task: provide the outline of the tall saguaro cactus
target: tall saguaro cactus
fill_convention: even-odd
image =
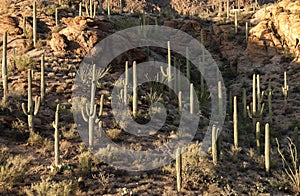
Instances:
[[[40,106],[40,98],[39,96],[35,96],[35,100],[33,102],[32,95],[32,80],[33,70],[32,72],[29,68],[28,71],[28,94],[27,111],[25,107],[25,103],[22,103],[22,109],[24,114],[28,116],[28,122],[29,130],[32,131],[33,131],[34,127],[33,120],[33,116],[36,116],[39,110]]]
[[[44,55],[42,55],[41,60],[41,88],[40,86],[41,90],[40,88],[41,94],[41,102],[44,102],[45,92],[45,74],[44,67],[45,69],[44,60]]]
[[[285,70],[284,75],[284,86],[282,88],[282,92],[284,96],[285,106],[287,105],[287,101],[289,86],[287,84],[287,74]]]
[[[233,121],[234,127],[233,125],[234,129],[234,147],[237,148],[238,148],[238,121],[237,106],[237,98],[238,97],[234,96],[233,105],[234,105],[233,110]]]
[[[267,122],[265,125],[265,166],[266,172],[269,172],[270,170],[270,134],[269,125]]]
[[[177,176],[176,174],[177,178],[177,191],[180,192],[182,187],[182,157],[181,150],[179,147],[176,151],[176,172]]]
[[[33,3],[33,46],[36,47],[37,39],[37,23],[36,12],[37,14],[36,9],[36,1],[34,0]]]
[[[252,99],[252,103],[249,105],[252,106],[252,110],[250,112],[250,108],[251,107],[247,106],[248,115],[253,121],[253,129],[255,130],[256,123],[257,121],[261,121],[262,114],[264,109],[264,105],[263,101],[264,91],[261,92],[260,89],[260,80],[259,75],[255,76],[257,75],[253,74],[253,84],[252,88],[253,90],[252,94],[253,98]]]
[[[133,99],[132,103],[133,111],[133,116],[136,117],[137,111],[137,76],[136,63],[134,60],[133,65]]]
[[[212,147],[212,154],[213,164],[216,165],[218,160],[217,144],[217,133],[218,131],[216,126],[214,124],[212,127],[212,145],[211,143]]]
[[[96,78],[96,72],[95,63],[93,66],[91,86],[91,95],[90,102],[88,105],[86,102],[85,107],[82,107],[82,110],[81,110],[84,121],[88,122],[89,136],[89,148],[92,149],[94,144],[94,133],[95,123],[99,123],[99,118],[102,114],[103,102],[103,95],[101,95],[100,102],[100,107],[97,119],[96,117],[96,113],[97,105],[95,102],[96,86],[97,81]]]
[[[171,81],[172,79],[171,61],[171,54],[170,41],[167,42],[168,48],[168,54],[167,59],[168,67],[165,73],[162,67],[159,68],[161,68],[161,72],[164,77],[167,77],[167,79],[169,87],[171,87],[172,83]]]
[[[60,104],[57,104],[55,115],[55,120],[52,124],[52,125],[55,130],[54,137],[54,149],[55,159],[54,163],[56,167],[59,165],[59,132],[58,128],[59,114],[59,110]]]
[[[8,80],[7,67],[7,32],[5,32],[3,36],[3,48],[2,65],[2,72],[3,88],[4,90],[3,101],[6,102],[8,97],[8,83],[7,78]]]

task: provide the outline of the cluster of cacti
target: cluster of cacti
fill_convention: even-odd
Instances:
[[[25,104],[26,103],[22,103],[22,109],[24,113],[24,114],[28,116],[28,122],[29,130],[32,131],[33,131],[34,127],[33,120],[33,116],[36,116],[39,110],[40,106],[40,96],[35,96],[35,98],[33,101],[32,94],[32,83],[33,71],[30,69],[28,69],[28,98],[27,105],[27,109],[26,111]]]
[[[3,90],[3,100],[5,103],[8,97],[8,79],[7,62],[7,32],[4,32],[3,37],[3,48],[2,65],[2,74]]]
[[[100,121],[100,119],[99,119],[102,114],[103,102],[103,95],[101,95],[100,102],[100,107],[97,117],[96,114],[97,105],[95,102],[96,87],[97,83],[96,74],[96,66],[94,63],[92,70],[92,74],[90,102],[89,104],[87,103],[86,103],[84,108],[83,106],[81,111],[82,115],[82,116],[85,122],[88,122],[89,136],[89,148],[92,149],[94,145],[94,134],[95,122],[97,125]]]
[[[253,129],[255,129],[255,126],[257,121],[261,121],[262,114],[264,109],[264,105],[263,100],[264,90],[262,93],[260,90],[260,79],[259,75],[253,74],[253,78],[252,93],[252,102],[250,105],[252,109],[251,111],[249,106],[247,106],[248,115],[253,121]]]

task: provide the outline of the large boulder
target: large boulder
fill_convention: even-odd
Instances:
[[[246,54],[250,57],[252,62],[262,64],[277,55],[289,53],[296,57],[293,61],[298,61],[299,59],[300,43],[299,45],[300,37],[300,16],[299,18],[300,2],[298,1],[284,0],[279,3],[262,10],[258,11],[253,20],[251,20],[258,24],[250,30],[250,32]]]
[[[108,36],[110,31],[112,31],[113,27],[114,27],[112,23],[104,19],[99,19],[95,18],[95,19],[87,17],[80,16],[73,18],[62,18],[62,22],[66,24],[66,28],[62,29],[57,33],[52,33],[52,39],[50,44],[52,49],[57,52],[63,52],[70,51],[82,56],[85,56],[95,45],[97,43],[107,36]]]

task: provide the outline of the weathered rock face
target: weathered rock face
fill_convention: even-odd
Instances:
[[[246,51],[247,55],[251,56],[253,62],[260,63],[266,60],[268,60],[279,54],[281,54],[284,52],[289,52],[297,57],[293,60],[297,61],[299,56],[300,44],[299,45],[300,35],[300,2],[298,1],[284,0],[273,6],[268,7],[268,9],[259,11],[255,16],[258,17],[252,21],[259,23],[250,31],[248,46]]]
[[[7,31],[8,35],[18,35],[22,34],[22,30],[18,27],[18,19],[10,16],[1,16],[0,19],[0,27],[1,25],[0,32],[0,33],[1,38],[5,31]]]
[[[62,21],[64,23],[68,26],[57,33],[52,33],[52,38],[50,44],[52,49],[57,53],[62,52],[71,51],[77,54],[82,56],[86,55],[88,51],[94,47],[94,45],[107,36],[113,28],[113,24],[107,20],[94,19],[81,16],[80,17],[70,18],[63,18]]]

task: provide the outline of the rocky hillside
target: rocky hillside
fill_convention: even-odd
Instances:
[[[9,98],[0,104],[0,195],[36,195],[40,191],[48,192],[48,195],[214,195],[270,195],[299,194],[300,186],[291,177],[298,177],[300,172],[297,166],[292,175],[286,172],[287,164],[283,165],[276,141],[277,138],[283,150],[288,148],[287,136],[296,144],[298,131],[293,131],[296,126],[300,127],[300,57],[300,1],[283,0],[277,3],[258,1],[263,5],[256,5],[249,1],[229,1],[230,10],[227,18],[226,7],[227,1],[203,0],[122,0],[123,11],[120,15],[120,0],[95,1],[95,17],[88,17],[90,7],[84,4],[88,1],[70,0],[37,1],[37,44],[33,46],[33,5],[31,0],[0,0],[0,40],[6,31],[8,35],[7,53]],[[198,152],[210,117],[210,93],[204,87],[204,93],[199,96],[201,107],[201,119],[195,139],[183,154],[182,189],[177,191],[175,161],[166,166],[149,171],[133,172],[121,170],[101,161],[89,152],[79,135],[73,116],[75,106],[72,102],[72,93],[75,87],[74,82],[83,58],[95,45],[108,36],[120,30],[142,24],[160,25],[182,30],[202,42],[217,63],[222,74],[227,91],[227,115],[220,142],[221,150],[217,163],[213,161],[211,148],[206,156],[200,156]],[[142,62],[146,61],[150,53],[163,62],[166,58],[167,51],[159,48],[135,48],[115,59],[111,64],[111,70],[97,86],[97,99],[96,104],[100,104],[99,95],[104,94],[103,111],[103,133],[114,142],[134,151],[147,150],[151,147],[160,147],[181,133],[178,129],[174,129],[176,116],[169,115],[165,126],[152,137],[140,138],[121,129],[114,119],[111,109],[111,91],[117,78],[124,72],[125,60],[131,66],[133,61]],[[33,96],[41,94],[41,64],[42,54],[44,58],[46,87],[46,96],[34,118],[34,131],[29,131],[27,117],[22,110],[22,102],[27,106],[28,69],[33,70],[32,89]],[[252,74],[259,74],[262,94],[261,102],[264,106],[259,119],[261,123],[261,133],[258,138],[251,118],[243,115],[242,92],[246,92],[246,104],[251,107],[252,97]],[[54,129],[53,124],[56,107],[59,102],[60,164],[54,165]],[[144,122],[149,122],[148,110],[150,99],[156,99],[158,95],[152,92],[141,97],[138,103],[141,111],[137,120]],[[271,129],[270,166],[272,171],[266,172],[264,151],[265,143],[264,123],[270,123]],[[233,122],[232,101],[234,95],[238,98],[238,147],[233,147]],[[199,74],[192,64],[191,69],[191,82],[200,87]],[[282,92],[283,74],[287,72],[288,95],[285,99]],[[181,71],[186,72],[186,59],[177,55],[177,63],[182,62]],[[164,91],[159,99],[164,99],[177,104],[177,98],[169,98]],[[0,97],[4,96],[1,73]],[[80,1],[82,5],[82,13],[79,17]],[[283,154],[288,157],[289,153],[286,149]],[[108,15],[108,4],[112,15]],[[2,55],[3,41],[0,42]],[[271,95],[271,108],[268,101]],[[112,153],[110,147],[106,153]],[[235,12],[237,19],[235,27]],[[292,163],[289,158],[286,163]],[[257,140],[261,146],[257,147]],[[57,22],[55,17],[57,11]],[[268,89],[269,84],[272,90]]]

